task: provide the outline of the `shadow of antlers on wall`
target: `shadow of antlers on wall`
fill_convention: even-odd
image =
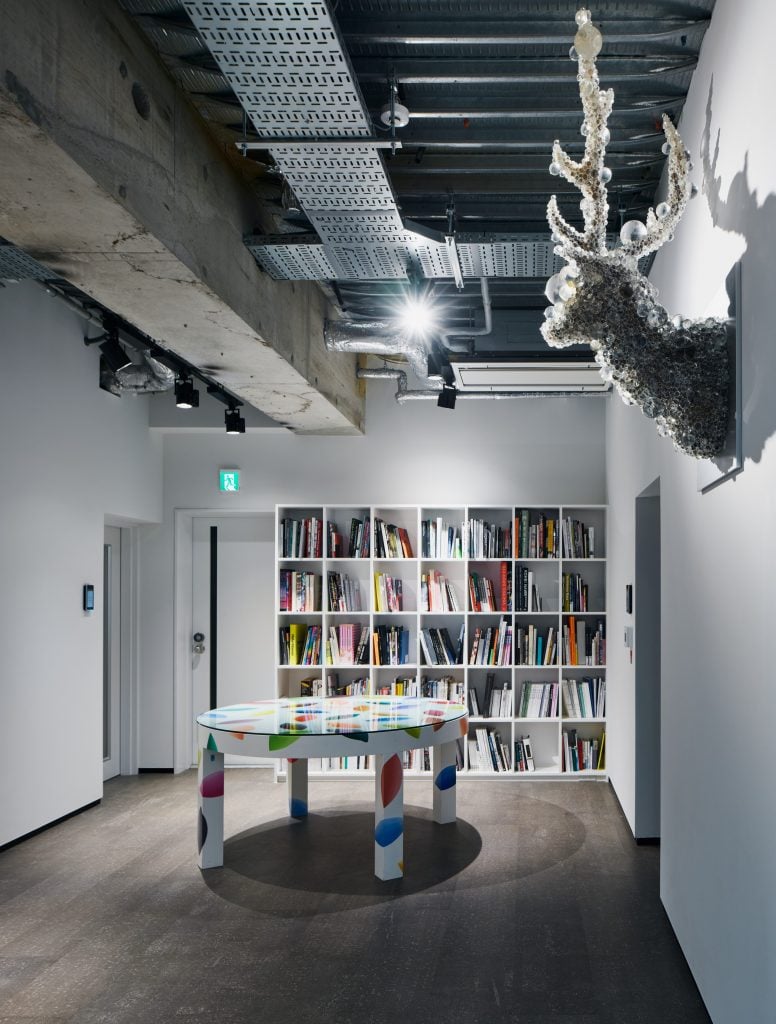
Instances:
[[[749,181],[748,153],[744,154],[742,167],[733,177],[723,198],[722,177],[718,170],[721,132],[717,130],[712,153],[712,114],[714,81],[712,76],[707,99],[705,121],[700,150],[703,172],[703,188],[714,227],[743,236],[746,247],[742,255],[743,367],[743,459],[759,463],[767,440],[776,433],[776,403],[773,398],[776,385],[776,342],[773,337],[773,325],[776,320],[776,292],[773,269],[776,262],[776,194],[771,193],[759,204],[756,189],[751,189]]]

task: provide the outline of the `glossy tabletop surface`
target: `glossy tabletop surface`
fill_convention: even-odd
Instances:
[[[262,736],[321,736],[326,735],[373,734],[430,727],[438,729],[446,723],[464,718],[468,712],[463,704],[427,698],[376,696],[353,697],[316,697],[282,698],[252,702],[218,708],[197,716],[197,723],[208,730]]]

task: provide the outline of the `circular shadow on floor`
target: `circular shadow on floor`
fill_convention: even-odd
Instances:
[[[404,851],[405,877],[385,882],[375,878],[373,845],[374,809],[331,809],[300,820],[277,819],[241,833],[224,842],[224,867],[201,872],[209,889],[228,902],[263,913],[288,917],[304,917],[356,909],[439,888],[471,889],[508,882],[544,870],[571,856],[584,843],[585,827],[576,816],[552,803],[531,799],[526,819],[531,826],[521,828],[519,812],[512,823],[488,822],[483,825],[484,836],[465,819],[444,826],[434,823],[429,808],[405,807]]]

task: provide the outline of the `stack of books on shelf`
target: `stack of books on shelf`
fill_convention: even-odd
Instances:
[[[578,559],[595,557],[595,531],[593,526],[587,527],[581,522],[568,516],[562,523],[563,541],[563,554],[565,558],[573,558]]]
[[[560,553],[560,545],[557,520],[548,518],[542,513],[531,512],[531,510],[523,509],[516,512],[515,520],[516,558],[558,558]]]
[[[369,681],[368,677],[357,678],[341,682],[337,673],[328,673],[326,683],[327,696],[333,697],[340,696],[361,696],[369,694]]]
[[[469,665],[494,665],[498,666],[511,665],[512,661],[512,644],[513,640],[512,625],[508,617],[503,617],[497,626],[476,626],[473,633],[469,659]]]
[[[516,664],[521,665],[540,666],[544,665],[551,666],[556,664],[557,650],[557,630],[553,627],[549,627],[543,635],[539,628],[531,624],[526,626],[517,625]]]
[[[367,755],[357,755],[334,758],[324,758],[323,763],[324,767],[330,770],[354,771],[359,770],[369,770],[373,767],[371,763],[371,756]]]
[[[425,665],[457,665],[462,663],[462,659],[465,624],[461,623],[458,640],[454,646],[447,628],[427,627],[420,629],[419,636]]]
[[[289,558],[319,558],[323,556],[323,519],[315,517],[310,517],[300,520],[288,518],[281,518],[279,525],[279,556]]]
[[[367,664],[369,656],[369,626],[365,624],[342,623],[337,625],[330,625],[326,648],[326,663],[332,665],[348,665]]]
[[[496,524],[488,523],[481,519],[470,518],[467,525],[467,532],[468,542],[467,547],[469,558],[477,559],[494,558],[512,558],[512,533],[511,526],[500,527]]]
[[[567,665],[594,666],[602,666],[606,664],[606,643],[604,622],[600,619],[595,626],[583,620],[577,619],[572,614],[563,623],[563,663]]]
[[[370,520],[369,516],[365,516],[363,520],[356,517],[351,518],[351,524],[347,556],[353,558],[369,558],[370,554]]]
[[[459,559],[463,558],[461,527],[448,525],[441,516],[435,519],[425,519],[421,521],[421,557],[439,559]]]
[[[397,665],[409,663],[409,630],[401,626],[391,625],[376,625],[372,634],[373,652],[373,664],[378,665]]]
[[[321,627],[317,625],[308,626],[298,623],[292,623],[280,629],[280,663],[284,665],[320,665],[321,639]]]
[[[329,611],[336,612],[350,612],[362,610],[360,587],[359,580],[348,575],[333,571],[328,571],[328,583]]]
[[[535,766],[533,757],[531,740],[530,736],[521,736],[515,740],[514,745],[515,769],[519,772],[531,772],[535,771]]]
[[[470,684],[468,692],[468,701],[470,714],[474,717],[497,718],[512,718],[512,693],[511,684],[505,680],[500,687],[495,685],[495,676],[492,672],[487,674],[482,705],[480,703],[477,688]]]
[[[586,678],[579,679],[562,679],[563,712],[565,716],[571,718],[605,718],[606,682],[603,678]]]
[[[403,585],[402,580],[381,572],[375,572],[374,577],[375,609],[379,612],[401,612],[403,608]]]
[[[492,580],[473,571],[469,576],[469,593],[471,610],[475,612],[493,612],[506,609],[498,609],[494,587]]]
[[[392,524],[387,524],[381,519],[375,518],[374,522],[375,542],[375,558],[413,558],[412,546],[406,529]]]
[[[284,612],[311,612],[320,610],[321,604],[321,577],[313,572],[280,570],[279,577],[279,611]]]
[[[519,718],[556,718],[558,714],[558,694],[559,688],[557,682],[531,682],[527,681],[522,684],[518,714]]]
[[[417,680],[414,676],[405,678],[397,678],[389,682],[380,682],[377,686],[376,691],[377,695],[384,696],[399,696],[416,697],[420,694]]]
[[[318,697],[323,696],[323,680],[319,677],[306,677],[300,681],[300,697]]]
[[[434,699],[462,703],[464,698],[464,682],[449,676],[436,679],[423,676],[421,680],[421,696]]]
[[[542,611],[542,602],[535,581],[535,572],[519,564],[516,568],[516,578],[515,582],[516,592],[516,611],[521,612]]]
[[[442,574],[434,570],[421,573],[421,610],[426,612],[437,611],[447,612],[460,610],[459,603],[454,584]]]
[[[562,586],[562,611],[567,612],[585,612],[589,610],[589,601],[588,586],[584,581],[581,575],[577,573],[563,573]]]
[[[599,738],[586,739],[579,736],[576,729],[563,730],[563,771],[568,772],[574,772],[586,770],[598,770],[604,767],[605,732]]]
[[[509,747],[503,742],[499,733],[495,730],[477,726],[474,730],[475,737],[468,741],[470,767],[483,772],[510,772],[511,768]]]

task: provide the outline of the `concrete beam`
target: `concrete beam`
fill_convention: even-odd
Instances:
[[[323,320],[332,313],[321,290],[309,282],[275,282],[259,270],[241,239],[254,230],[258,217],[258,201],[207,132],[194,109],[126,14],[111,0],[0,0],[0,233],[165,346],[199,366],[252,405],[298,432],[352,434],[363,428],[363,393],[356,378],[355,357],[330,358],[323,345]]]

